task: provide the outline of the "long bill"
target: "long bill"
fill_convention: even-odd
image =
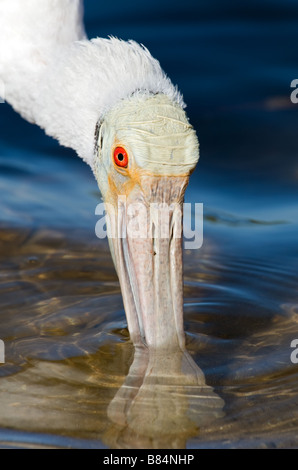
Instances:
[[[110,247],[119,278],[131,338],[136,347],[146,345],[149,349],[158,350],[176,351],[185,349],[185,340],[183,324],[183,277],[182,254],[182,230],[183,200],[185,189],[188,183],[188,177],[142,176],[130,191],[118,198],[117,207],[107,206]]]

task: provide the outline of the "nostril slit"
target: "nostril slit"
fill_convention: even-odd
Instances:
[[[156,224],[152,223],[152,243],[153,253],[154,257],[156,254],[156,241],[155,234],[156,230],[155,225]]]
[[[173,212],[171,215],[170,226],[170,234],[169,232],[170,238],[170,240],[171,242],[174,237],[174,232],[175,220],[173,216]]]

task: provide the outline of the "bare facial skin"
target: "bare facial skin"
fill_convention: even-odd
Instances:
[[[129,100],[108,115],[102,126],[99,138],[101,145],[99,150],[100,168],[96,175],[107,209],[110,234],[109,240],[111,251],[120,282],[130,335],[135,346],[145,346],[151,350],[184,351],[185,345],[183,322],[182,214],[184,194],[190,175],[198,159],[198,142],[194,131],[190,125],[183,110],[163,95]]]

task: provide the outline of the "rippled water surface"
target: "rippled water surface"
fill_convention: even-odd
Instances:
[[[186,377],[174,379],[176,365],[186,358],[168,356],[149,358],[142,352],[135,354],[129,338],[119,285],[106,241],[96,239],[94,229],[97,218],[94,213],[100,197],[91,171],[70,151],[60,147],[36,128],[23,121],[5,104],[0,105],[0,335],[5,344],[5,363],[0,365],[0,447],[164,448],[237,447],[298,447],[298,365],[291,363],[291,341],[298,337],[298,250],[297,246],[298,210],[298,176],[297,149],[298,109],[289,100],[291,80],[298,77],[297,53],[298,7],[289,0],[260,9],[256,2],[244,2],[240,10],[231,2],[197,2],[153,4],[123,11],[120,2],[116,4],[121,22],[112,10],[88,6],[85,12],[89,36],[113,34],[127,39],[132,37],[148,46],[184,93],[191,120],[197,129],[201,144],[201,159],[187,190],[186,202],[204,202],[204,243],[200,250],[184,250],[185,272],[185,324],[188,352],[205,376],[206,386],[198,386]],[[170,372],[168,377],[159,378],[160,364]],[[148,366],[156,371],[156,378],[147,377]]]

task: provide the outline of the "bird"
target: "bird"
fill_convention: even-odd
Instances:
[[[5,99],[24,119],[41,127],[46,134],[58,140],[60,145],[71,148],[91,167],[106,206],[110,249],[120,284],[129,333],[135,348],[158,352],[186,351],[183,319],[183,292],[182,225],[184,192],[199,158],[199,143],[197,135],[187,116],[183,96],[163,70],[158,60],[154,58],[146,47],[132,40],[126,41],[113,37],[88,39],[85,29],[83,0],[0,0],[0,82],[5,92]],[[128,230],[136,222],[149,228],[141,236],[134,235],[139,230]],[[155,207],[167,209],[167,217],[162,217]],[[160,236],[160,225],[165,231],[165,236]]]

